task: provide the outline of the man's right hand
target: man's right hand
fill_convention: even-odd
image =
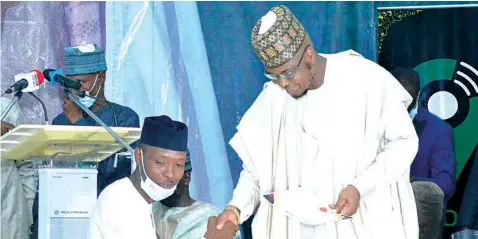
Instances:
[[[234,223],[228,222],[224,224],[221,230],[218,230],[216,226],[218,221],[218,217],[209,217],[208,221],[206,235],[205,233],[204,238],[209,239],[230,239],[234,238],[235,235],[238,230],[238,226]]]
[[[63,100],[62,108],[63,106],[63,111],[66,117],[70,122],[71,124],[75,124],[78,121],[83,117],[83,113],[80,107],[75,104],[74,102],[67,98]]]
[[[239,222],[239,218],[237,218],[236,214],[230,209],[226,209],[219,215],[216,226],[217,230],[221,230],[227,222],[230,222],[238,226]]]

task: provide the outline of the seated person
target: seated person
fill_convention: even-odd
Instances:
[[[72,79],[76,80],[81,83],[81,91],[85,91],[86,95],[84,98],[79,98],[80,102],[87,107],[101,120],[107,125],[111,127],[140,127],[138,114],[128,107],[106,101],[104,90],[106,72],[107,68],[104,51],[101,47],[93,44],[89,44],[76,47],[66,47],[63,52],[64,54],[64,74]],[[104,188],[117,180],[131,176],[131,161],[125,157],[113,155],[100,163],[99,162],[97,178],[97,194],[99,195]],[[52,122],[53,125],[96,126],[100,126],[78,106],[68,98],[63,99],[63,112],[54,118]],[[38,238],[38,193],[33,208],[34,221],[35,223],[33,234],[34,239]],[[93,96],[93,99],[87,96]],[[132,147],[136,147],[133,143]]]
[[[474,153],[475,155],[473,161],[472,167],[466,185],[460,209],[458,221],[457,226],[458,230],[478,230],[478,146],[477,146]]]
[[[1,184],[0,191],[1,199],[0,238],[29,238],[30,232],[31,219],[29,213],[32,209],[28,207],[28,199],[32,199],[32,197],[28,198],[28,189],[35,189],[35,180],[30,180],[33,169],[28,168],[31,162],[16,161],[4,159],[0,159],[1,164],[0,173],[0,180]],[[2,136],[12,130],[21,123],[21,109],[16,103],[1,123],[1,134]],[[12,101],[9,98],[0,97],[2,113]],[[25,181],[25,176],[27,177]]]
[[[191,181],[191,177],[192,167],[189,152],[188,150],[186,162],[184,169],[184,174],[175,191],[171,196],[154,204],[153,213],[156,225],[156,231],[158,238],[165,239],[194,239],[201,238],[206,232],[208,228],[208,217],[219,215],[222,211],[209,203],[197,201],[191,198],[189,190],[189,186]]]
[[[89,238],[94,239],[134,239],[138,238],[145,239],[156,239],[155,221],[152,213],[153,203],[169,197],[175,192],[177,185],[183,177],[185,164],[188,138],[188,130],[186,124],[171,120],[167,115],[157,117],[147,117],[144,122],[140,140],[140,146],[135,149],[135,156],[138,167],[130,177],[119,180],[108,186],[101,194],[96,204],[90,219]],[[231,234],[238,229],[233,225],[229,225],[227,230],[223,231],[211,230],[206,238],[225,238],[223,234],[227,233]],[[215,223],[216,218],[209,219]]]
[[[89,238],[96,239],[135,238],[148,239],[156,239],[154,220],[152,216],[152,208],[153,202],[161,200],[172,195],[183,175],[186,157],[188,133],[187,126],[183,123],[171,120],[167,115],[158,117],[147,117],[144,122],[140,140],[140,146],[135,149],[135,158],[138,166],[132,176],[117,181],[107,187],[100,195],[96,204],[90,220]]]
[[[392,73],[395,77],[410,94],[414,99],[408,110],[411,117],[419,138],[419,148],[416,156],[411,166],[411,179],[416,201],[421,239],[432,239],[439,238],[444,224],[445,212],[447,203],[454,193],[455,183],[455,160],[453,142],[452,127],[444,121],[431,113],[425,107],[419,107],[418,101],[420,88],[420,82],[419,75],[413,70],[399,67],[395,69]]]

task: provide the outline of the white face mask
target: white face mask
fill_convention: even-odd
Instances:
[[[82,98],[79,98],[80,103],[81,103],[87,107],[87,108],[91,108],[94,104],[96,101],[96,99],[94,98],[88,97],[90,96],[90,92],[95,86],[98,78],[98,74],[97,73],[93,86],[87,91],[85,91],[86,96]],[[93,97],[97,97],[98,96],[101,89],[101,84],[95,96]]]
[[[176,189],[177,185],[170,189],[166,189],[153,182],[148,176],[145,170],[144,163],[144,159],[143,152],[141,149],[142,169],[146,178],[143,182],[143,180],[142,176],[141,179],[141,187],[149,197],[155,201],[159,201],[164,199],[172,195]]]

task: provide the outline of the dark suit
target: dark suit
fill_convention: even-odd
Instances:
[[[436,183],[444,192],[446,199],[450,199],[454,193],[455,185],[455,160],[453,142],[452,127],[442,120],[425,109],[420,108],[413,121],[416,130],[419,137],[419,149],[411,167],[411,175],[414,181],[428,181]]]
[[[420,226],[420,238],[430,239],[439,238],[443,228],[447,202],[452,197],[455,187],[455,160],[453,142],[452,128],[447,123],[423,108],[419,108],[418,112],[413,121],[416,130],[419,137],[419,148],[414,161],[411,166],[412,187],[413,187],[417,204],[418,217]]]

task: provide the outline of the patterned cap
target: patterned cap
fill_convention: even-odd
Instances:
[[[304,27],[299,22],[287,7],[280,5],[272,8],[271,11],[277,15],[277,18],[272,27],[271,27],[263,34],[259,34],[259,28],[260,30],[262,20],[259,20],[253,29],[251,39],[254,50],[266,67],[271,68],[276,68],[291,60],[302,46],[305,40],[306,34]]]
[[[100,47],[94,44],[89,44],[85,45],[64,48],[64,75],[81,75],[94,73],[107,70],[107,66],[106,64],[104,50]]]

